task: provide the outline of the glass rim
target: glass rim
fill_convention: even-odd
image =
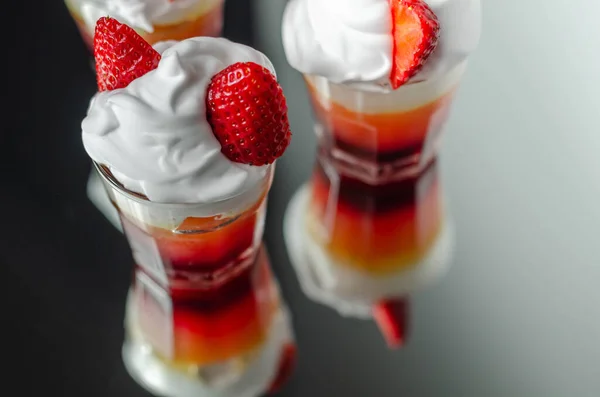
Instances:
[[[144,205],[150,205],[156,207],[168,208],[170,209],[177,208],[181,209],[215,205],[223,204],[229,201],[235,200],[263,185],[262,183],[250,187],[234,195],[221,199],[208,202],[186,203],[155,202],[141,196],[124,187],[113,175],[108,173],[105,168],[96,162],[92,161],[93,166],[104,182],[109,184],[111,188],[112,188],[128,199]],[[267,171],[265,177],[261,181],[267,180],[271,178],[273,168],[275,167],[275,161],[274,163],[267,165]]]
[[[374,94],[385,95],[391,94],[408,89],[417,89],[431,83],[458,72],[466,69],[469,59],[467,58],[452,66],[449,70],[434,77],[429,79],[411,82],[402,86],[397,89],[382,85],[375,88],[373,87],[372,82],[350,82],[336,83],[321,75],[308,73],[302,73],[304,80],[308,83],[312,85],[318,84],[318,80],[325,81],[330,85],[346,89],[349,91]]]
[[[363,82],[348,82],[340,83],[334,82],[330,80],[326,77],[316,74],[302,73],[303,77],[306,82],[312,86],[314,86],[320,82],[318,81],[326,81],[330,85],[346,89],[349,91],[358,92],[362,92],[378,94],[387,94],[397,91],[387,87],[383,86],[376,86],[379,88],[373,88],[369,86],[369,83]]]

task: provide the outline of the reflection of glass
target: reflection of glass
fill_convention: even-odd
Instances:
[[[256,396],[266,391],[277,377],[278,366],[293,342],[288,321],[265,250],[261,247],[266,207],[266,196],[272,180],[272,167],[263,181],[252,189],[228,200],[207,204],[160,204],[151,202],[123,189],[104,168],[97,167],[111,200],[119,212],[123,228],[131,247],[136,266],[134,281],[128,301],[127,340],[124,350],[124,359],[132,376],[151,391],[162,395],[183,396],[193,393],[221,393],[244,389],[244,396]]]
[[[152,45],[160,41],[171,40],[175,40],[179,41],[193,37],[204,36],[219,37],[222,32],[223,22],[224,0],[198,0],[196,6],[190,8],[185,17],[177,21],[160,24],[155,24],[153,32],[148,32],[138,29],[138,33],[148,42]],[[86,44],[93,52],[93,39],[95,26],[90,26],[86,24],[82,15],[81,5],[82,1],[72,0],[65,0],[67,6]]]
[[[408,85],[391,92],[371,91],[350,86],[334,84],[321,77],[305,76],[316,119],[315,129],[319,143],[316,165],[309,185],[301,190],[291,202],[286,218],[286,242],[304,290],[311,297],[338,310],[341,314],[366,318],[373,316],[373,310],[384,301],[396,301],[402,316],[408,315],[407,294],[432,281],[444,271],[449,262],[452,241],[451,230],[445,218],[436,157],[441,133],[448,117],[453,97],[466,65],[465,62],[437,79]]]
[[[301,189],[290,204],[285,222],[286,242],[303,287],[309,296],[340,311],[344,315],[370,317],[372,306],[383,300],[400,298],[435,280],[446,270],[452,246],[452,231],[444,215],[443,199],[439,178],[437,160],[433,160],[420,174],[377,186],[367,184],[347,174],[320,153],[310,185]]]
[[[350,170],[345,170],[345,165],[334,162],[323,150],[319,155],[311,184],[311,196],[307,213],[306,228],[311,242],[308,254],[315,249],[323,251],[341,266],[375,276],[385,276],[414,265],[428,252],[440,235],[442,224],[442,207],[436,162],[430,163],[423,173],[398,180],[392,180],[376,185],[372,185],[362,180]]]

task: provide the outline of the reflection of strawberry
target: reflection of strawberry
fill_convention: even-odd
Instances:
[[[207,118],[215,135],[221,144],[223,152],[231,161],[258,166],[270,164],[283,154],[290,141],[291,135],[287,114],[287,105],[282,89],[271,72],[254,62],[232,64],[213,77],[207,91]]]
[[[161,58],[159,53],[130,27],[120,23],[115,18],[103,17],[97,21],[94,38],[94,52],[98,87],[99,91],[112,90],[125,87],[137,78],[156,68]]]
[[[394,41],[394,62],[390,78],[392,86],[395,89],[401,86],[417,73],[437,46],[440,26],[437,17],[423,0],[391,0],[393,26],[392,30]]]
[[[289,343],[285,345],[281,354],[279,363],[278,370],[267,392],[268,394],[278,392],[291,375],[295,367],[296,362],[297,350],[296,345],[292,343]]]
[[[382,301],[373,307],[373,316],[386,340],[390,348],[400,348],[405,342],[408,329],[409,311],[409,303],[406,297],[398,299]]]

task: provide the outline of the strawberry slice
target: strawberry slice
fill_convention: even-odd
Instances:
[[[287,113],[287,103],[281,87],[268,69],[255,63],[248,62],[234,64],[226,68],[213,77],[207,91],[207,117],[214,134],[221,144],[223,154],[232,161],[257,166],[270,164],[283,154],[290,142],[291,134]]]
[[[269,394],[279,391],[291,375],[295,367],[297,354],[297,350],[296,345],[292,343],[287,343],[284,347],[280,357],[279,365],[278,370],[275,377],[272,382],[267,392]]]
[[[387,300],[380,302],[373,307],[373,316],[386,340],[389,347],[393,349],[399,348],[405,343],[407,335],[409,318],[409,302],[407,298],[399,298],[401,299]]]
[[[420,70],[436,47],[438,42],[440,26],[436,15],[423,0],[390,0],[393,26],[392,31],[394,40],[393,63],[390,79],[392,88],[396,89],[404,84]]]
[[[112,90],[125,87],[134,80],[157,67],[162,56],[156,50],[131,28],[110,17],[102,17],[97,21],[94,38],[94,52],[98,87],[99,91]]]

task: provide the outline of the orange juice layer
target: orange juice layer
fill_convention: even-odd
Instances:
[[[366,184],[355,179],[343,175],[339,175],[339,182],[333,186],[318,164],[312,179],[312,191],[307,225],[311,236],[333,259],[353,268],[374,274],[385,275],[414,265],[425,256],[435,241],[441,229],[443,213],[438,180],[435,169],[430,167],[419,177],[375,186]]]
[[[150,33],[138,29],[137,32],[148,42],[153,45],[158,42],[168,40],[174,40],[179,41],[190,38],[200,36],[204,36],[217,37],[221,36],[223,21],[223,3],[217,3],[213,8],[202,14],[189,20],[183,20],[173,24],[159,25],[154,26],[154,32]],[[93,49],[93,34],[86,25],[82,17],[70,8],[71,14],[82,36],[88,47]]]
[[[171,309],[167,310],[147,293],[137,295],[137,310],[140,329],[144,337],[162,358],[174,365],[204,365],[224,361],[248,354],[260,347],[267,336],[270,326],[279,304],[278,293],[269,266],[268,258],[262,250],[254,266],[242,275],[244,287],[240,285],[234,296],[225,296],[210,303],[201,298],[197,300],[189,297],[180,300],[171,295],[169,302]],[[140,288],[139,282],[136,288]]]
[[[316,118],[327,132],[335,138],[333,143],[347,151],[354,152],[364,155],[372,155],[374,161],[379,157],[409,155],[421,152],[427,134],[438,134],[448,117],[455,89],[452,89],[439,97],[412,109],[407,109],[377,113],[364,113],[358,110],[345,107],[333,99],[321,99],[316,89],[309,82],[308,86]],[[382,100],[385,94],[381,94],[378,100]]]

